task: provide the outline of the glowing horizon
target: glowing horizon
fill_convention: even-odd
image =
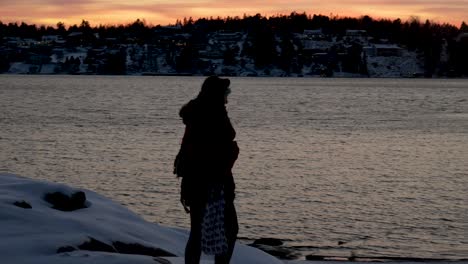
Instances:
[[[371,4],[364,0],[329,0],[324,3],[320,1],[292,0],[271,0],[266,7],[264,1],[254,0],[240,0],[233,2],[225,0],[196,0],[192,1],[170,0],[141,0],[137,2],[126,0],[26,0],[19,2],[0,0],[2,7],[0,11],[0,21],[4,23],[24,22],[30,24],[55,26],[59,22],[63,22],[67,26],[80,24],[82,20],[88,21],[92,26],[103,25],[115,25],[132,23],[138,19],[143,20],[150,25],[164,25],[173,24],[178,20],[191,17],[195,20],[199,18],[237,16],[260,14],[267,17],[280,14],[287,15],[293,12],[301,13],[305,12],[309,15],[319,14],[328,16],[351,17],[358,17],[367,15],[375,19],[385,18],[407,20],[413,17],[417,17],[422,21],[428,20],[438,23],[448,23],[459,27],[463,21],[468,22],[468,0],[449,0],[445,1],[425,0],[373,0]]]

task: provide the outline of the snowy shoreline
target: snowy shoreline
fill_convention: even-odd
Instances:
[[[33,263],[37,264],[76,263],[116,264],[125,263],[184,263],[184,250],[189,231],[183,229],[167,227],[148,222],[128,209],[92,191],[70,187],[66,185],[30,179],[12,174],[0,174],[0,236],[4,239],[0,240],[0,263]],[[315,261],[293,260],[280,260],[256,248],[237,243],[231,263],[244,264],[253,263],[264,264],[300,264],[304,263],[329,264],[345,263],[350,261],[319,260]],[[415,263],[468,263],[464,261],[386,261],[386,262],[410,264]],[[203,255],[201,263],[213,263],[212,257]],[[70,198],[79,202],[60,203],[60,199]],[[382,263],[382,260],[360,262],[352,261],[354,263]],[[76,208],[66,207],[70,204]]]
[[[62,263],[156,263],[184,263],[183,259],[185,244],[188,234],[187,230],[166,227],[153,223],[148,222],[128,209],[92,191],[72,188],[66,185],[30,179],[10,174],[0,174],[0,224],[2,228],[0,232],[0,263],[45,263],[49,264]],[[283,262],[257,249],[237,243],[232,263],[252,263],[279,264]],[[45,200],[46,194],[60,193],[70,197],[81,191],[85,193],[85,208],[66,211],[53,208],[52,204]],[[203,263],[212,263],[212,257],[203,256]]]

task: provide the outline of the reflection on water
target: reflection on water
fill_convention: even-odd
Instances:
[[[439,258],[468,258],[468,133],[468,80],[317,79],[263,78],[232,78],[232,91],[228,108],[237,133],[241,154],[234,170],[237,186],[237,204],[241,227],[240,236],[249,238],[272,237],[288,240],[288,245],[316,254],[347,256],[387,256]],[[178,181],[172,174],[172,163],[179,146],[183,126],[178,117],[179,108],[198,93],[203,78],[70,76],[4,76],[0,77],[0,170],[40,179],[52,180],[90,189],[117,200],[151,221],[174,226],[188,227],[188,219],[178,201]]]

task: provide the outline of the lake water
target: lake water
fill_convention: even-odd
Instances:
[[[228,109],[241,151],[234,170],[237,187],[237,205],[240,224],[240,236],[246,239],[272,237],[286,240],[287,246],[306,254],[338,256],[411,257],[454,259],[468,258],[468,80],[256,78],[231,78],[232,90]],[[188,218],[179,203],[179,183],[172,173],[173,159],[178,150],[184,127],[178,116],[179,108],[198,93],[203,77],[18,76],[0,75],[0,171],[91,189],[122,203],[148,220],[172,226],[189,227]]]

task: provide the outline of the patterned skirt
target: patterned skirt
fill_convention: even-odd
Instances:
[[[225,199],[223,188],[213,188],[210,192],[209,198],[205,207],[204,212],[201,229],[201,247],[203,252],[208,255],[221,255],[225,254],[228,250],[228,244],[226,236],[225,221],[225,208],[226,204]]]

